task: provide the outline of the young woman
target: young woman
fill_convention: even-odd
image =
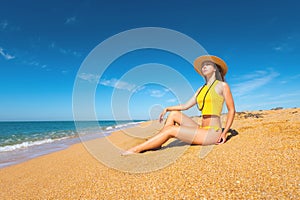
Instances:
[[[145,142],[130,149],[123,153],[123,155],[138,153],[148,150],[161,147],[165,142],[171,138],[176,138],[184,142],[191,144],[203,145],[218,144],[223,144],[226,140],[226,134],[229,130],[232,124],[234,118],[235,112],[234,102],[231,93],[230,88],[226,82],[224,82],[224,77],[226,74],[228,69],[226,63],[221,59],[215,56],[209,55],[197,57],[194,63],[194,68],[199,74],[205,78],[206,83],[203,87],[199,88],[191,99],[184,104],[165,108],[159,117],[161,123],[166,112],[170,112],[164,126],[158,134]],[[197,104],[198,108],[202,113],[202,121],[201,126],[192,119],[181,112],[190,108]],[[228,111],[225,127],[223,130],[220,118],[224,102],[225,101]]]

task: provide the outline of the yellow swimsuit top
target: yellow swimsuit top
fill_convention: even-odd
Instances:
[[[202,111],[202,115],[213,115],[220,116],[221,114],[224,101],[224,97],[218,94],[215,90],[216,84],[220,81],[216,80],[211,85],[209,88],[207,85],[204,85],[199,92],[196,98],[197,104],[199,110]]]

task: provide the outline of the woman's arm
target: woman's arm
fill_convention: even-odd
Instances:
[[[226,134],[229,130],[233,122],[235,114],[235,109],[234,102],[230,88],[227,83],[223,83],[223,94],[226,104],[228,111],[226,122],[224,129],[218,141],[218,144],[221,144],[225,142],[226,138]]]
[[[190,108],[196,104],[197,102],[196,103],[196,98],[201,88],[199,88],[196,92],[191,99],[190,99],[184,104],[173,106],[168,107],[163,110],[159,117],[159,121],[161,122],[162,121],[165,114],[170,111],[179,111],[186,110]]]

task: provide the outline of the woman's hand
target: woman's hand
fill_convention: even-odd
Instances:
[[[222,133],[219,138],[216,144],[222,144],[226,142],[226,133],[222,132]]]
[[[165,113],[166,115],[167,109],[165,108],[162,112],[159,117],[159,122],[161,123],[163,120]]]

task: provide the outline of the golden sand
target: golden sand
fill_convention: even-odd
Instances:
[[[156,122],[148,122],[130,130],[117,132],[104,139],[99,139],[74,145],[67,149],[36,158],[26,162],[5,168],[0,169],[0,199],[300,199],[300,130],[300,108],[237,113],[232,128],[236,130],[239,134],[233,134],[225,144],[205,147],[197,146],[191,146],[172,140],[161,149],[144,153],[140,155],[120,156],[118,150],[125,149],[141,142],[157,132],[161,126]],[[103,160],[122,169],[118,170],[108,167],[97,159]],[[160,166],[163,159],[168,165],[164,167]],[[133,173],[142,171],[151,171],[147,173]],[[100,151],[106,153],[101,155]],[[125,171],[130,169],[131,173]],[[111,148],[112,143],[115,148]]]

